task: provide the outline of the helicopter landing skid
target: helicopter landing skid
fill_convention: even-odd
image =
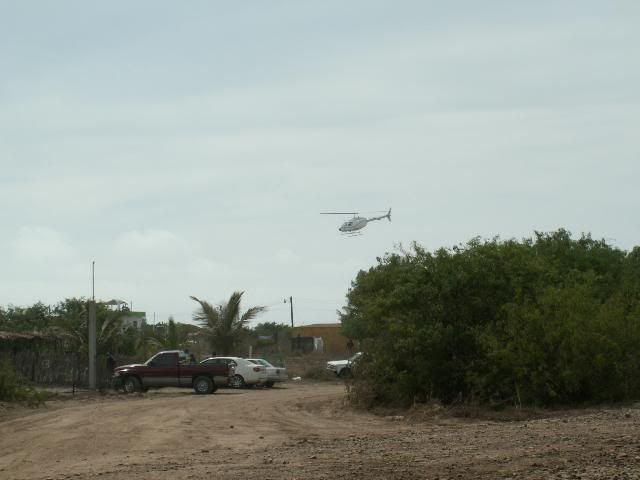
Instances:
[[[343,233],[342,236],[345,237],[351,237],[362,236],[362,233],[360,232],[351,232],[347,233]]]

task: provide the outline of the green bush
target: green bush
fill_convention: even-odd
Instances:
[[[0,401],[7,401],[11,402],[18,401],[26,402],[29,406],[38,406],[44,403],[47,397],[46,392],[38,391],[28,386],[24,385],[16,374],[14,369],[10,362],[6,359],[2,359],[0,363]]]
[[[341,315],[345,335],[359,340],[367,353],[352,387],[352,397],[364,399],[365,404],[407,404],[435,399],[449,403],[461,400],[481,402],[493,405],[543,405],[640,399],[640,248],[628,253],[585,235],[575,241],[568,232],[561,230],[521,241],[473,240],[462,246],[429,252],[416,245],[408,252],[387,255],[368,271],[359,273],[348,294],[348,302]]]

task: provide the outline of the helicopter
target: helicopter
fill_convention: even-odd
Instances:
[[[369,222],[386,218],[391,222],[391,207],[386,214],[381,216],[368,218],[358,216],[358,212],[321,212],[321,214],[328,215],[353,215],[353,218],[346,221],[337,229],[343,234],[349,236],[354,236],[361,235],[360,230],[364,228]]]

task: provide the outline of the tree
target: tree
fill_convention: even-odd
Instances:
[[[139,330],[132,327],[129,331],[131,335],[129,337],[133,339],[132,352],[136,354],[144,360],[148,359],[152,353],[156,352],[158,348],[158,343],[156,339],[153,326],[144,323]]]
[[[38,302],[33,305],[28,307],[18,307],[10,305],[6,310],[0,307],[0,330],[17,331],[44,331],[50,326],[52,317],[50,307],[40,302]]]
[[[157,347],[166,350],[175,350],[181,347],[184,341],[183,335],[179,335],[178,327],[174,319],[170,316],[168,320],[167,327],[154,334],[150,342]],[[157,325],[161,326],[162,324]]]
[[[215,306],[208,302],[192,296],[190,298],[199,303],[200,307],[193,317],[203,328],[202,333],[207,339],[215,352],[224,355],[229,355],[240,342],[246,334],[248,322],[267,310],[264,306],[253,306],[241,314],[241,299],[244,292],[237,291],[232,293],[227,302]]]
[[[52,330],[63,335],[67,340],[73,350],[84,353],[88,352],[88,300],[81,298],[71,298],[60,302],[54,309],[54,316]],[[96,304],[96,344],[98,353],[105,353],[109,351],[115,351],[121,342],[122,328],[122,311],[112,311],[103,305]]]
[[[262,322],[264,323],[259,323],[250,329],[251,343],[254,346],[263,348],[262,352],[265,352],[264,348],[275,348],[279,350],[279,346],[290,339],[291,335],[291,327],[288,325],[283,323],[269,322]]]
[[[462,398],[478,400],[497,405],[527,403],[541,405],[640,399],[640,248],[628,253],[585,235],[575,240],[566,229],[548,233],[536,232],[534,238],[521,240],[473,239],[464,245],[428,252],[416,244],[411,252],[388,254],[369,270],[359,272],[347,296],[348,302],[341,315],[344,334],[360,341],[366,354],[359,363],[360,370],[352,391],[361,393],[365,403],[405,403],[435,398],[448,402]]]
[[[290,333],[291,327],[286,324],[282,323],[270,322],[262,322],[264,323],[259,323],[254,327],[252,329],[253,334],[260,337],[261,336],[267,337],[270,336],[275,339],[282,335]]]

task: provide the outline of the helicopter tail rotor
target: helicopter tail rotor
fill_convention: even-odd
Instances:
[[[391,221],[391,208],[390,208],[386,216],[386,217],[390,223]]]

